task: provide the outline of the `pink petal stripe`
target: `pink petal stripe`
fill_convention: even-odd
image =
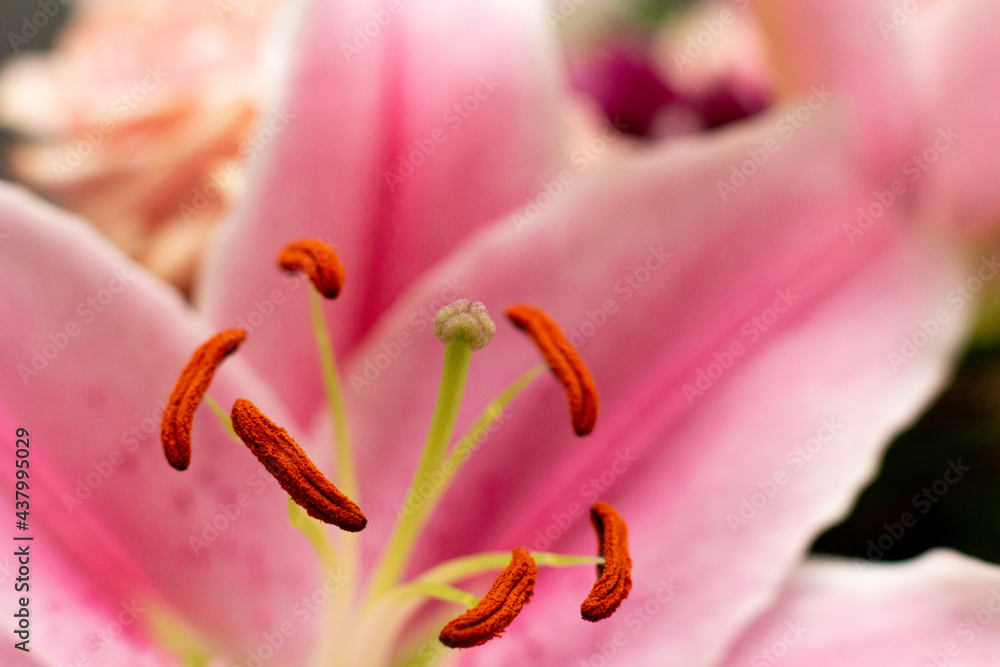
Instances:
[[[400,2],[398,12],[390,12],[384,2],[313,2],[296,32],[296,51],[282,96],[273,113],[288,116],[263,152],[246,204],[230,225],[209,266],[201,303],[213,323],[246,321],[264,345],[245,354],[287,400],[294,415],[305,424],[321,402],[322,391],[304,294],[275,268],[275,256],[288,243],[304,235],[324,239],[337,249],[348,273],[344,293],[328,310],[336,348],[344,355],[378,316],[418,275],[479,226],[521,204],[540,189],[559,159],[562,137],[556,60],[541,10],[534,0],[449,0],[418,8]],[[461,285],[451,285],[449,295],[461,290]]]

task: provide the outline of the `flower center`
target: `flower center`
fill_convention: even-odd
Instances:
[[[434,599],[469,607],[440,630],[440,645],[456,649],[475,647],[502,635],[531,599],[539,566],[595,565],[598,579],[581,606],[581,618],[594,622],[609,617],[629,594],[631,581],[626,525],[613,506],[598,501],[590,512],[598,537],[598,556],[582,556],[529,551],[516,545],[510,553],[483,553],[445,561],[407,581],[401,581],[420,534],[460,467],[470,457],[475,436],[492,425],[511,401],[544,371],[545,364],[535,365],[491,401],[466,433],[451,446],[473,352],[487,347],[497,328],[482,304],[461,299],[443,308],[435,318],[434,333],[446,345],[439,392],[423,450],[398,521],[373,570],[362,596],[354,589],[361,569],[358,534],[368,523],[359,505],[358,488],[339,378],[319,295],[334,299],[342,289],[345,273],[333,249],[320,241],[304,240],[289,245],[278,258],[282,269],[306,273],[316,288],[310,298],[322,369],[335,430],[339,489],[315,465],[287,431],[267,418],[248,399],[237,399],[229,417],[205,394],[216,370],[247,336],[242,330],[223,331],[198,348],[182,372],[163,416],[162,437],[166,458],[172,467],[184,471],[190,463],[193,413],[204,397],[235,438],[243,442],[289,495],[290,520],[313,545],[325,571],[344,573],[350,584],[339,591],[337,600],[328,607],[313,664],[317,666],[380,664],[390,658],[404,626],[425,601]],[[582,437],[595,428],[598,411],[597,389],[587,367],[551,317],[535,306],[515,305],[506,312],[511,322],[530,337],[567,394],[574,431]],[[457,582],[503,568],[482,599],[455,586]],[[336,547],[323,523],[342,529]]]

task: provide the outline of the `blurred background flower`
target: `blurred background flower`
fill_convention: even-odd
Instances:
[[[727,2],[665,2],[621,3],[613,8],[587,4],[581,5],[558,1],[548,15],[551,23],[563,32],[573,87],[597,106],[607,122],[625,134],[652,139],[668,138],[718,128],[763,111],[774,99],[772,72],[762,34],[752,12],[742,11]]]
[[[238,2],[87,0],[5,4],[4,11],[12,17],[4,45],[16,53],[0,77],[0,120],[12,135],[5,172],[47,198],[89,219],[112,241],[157,274],[187,291],[208,235],[241,190],[244,163],[260,149],[251,134],[267,91],[260,66],[265,34],[273,25],[281,0],[242,0]],[[64,23],[49,51],[39,52],[55,25]]]

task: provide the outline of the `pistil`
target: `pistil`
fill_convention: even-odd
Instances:
[[[499,419],[507,405],[545,370],[545,364],[540,364],[530,369],[501,392],[477,418],[466,432],[458,441],[438,471],[439,483],[434,485],[430,492],[421,496],[423,503],[419,507],[404,506],[403,512],[414,512],[418,514],[418,522],[422,526],[448,488],[464,463],[468,460],[478,443]]]
[[[446,345],[437,401],[420,460],[405,500],[405,508],[418,505],[420,486],[437,470],[442,466],[453,431],[464,392],[472,352],[486,346],[495,332],[495,327],[481,304],[459,300],[439,312],[435,320],[435,333]],[[369,597],[369,603],[396,583],[403,572],[423,522],[423,513],[402,513],[373,577]]]

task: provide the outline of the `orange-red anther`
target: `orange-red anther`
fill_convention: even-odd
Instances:
[[[599,501],[592,507],[591,518],[598,535],[599,555],[605,558],[604,564],[597,566],[597,579],[590,593],[581,606],[582,617],[586,620],[594,622],[609,617],[628,596],[632,586],[631,573],[632,563],[628,549],[627,538],[627,526],[614,507]]]
[[[598,396],[596,386],[588,370],[581,359],[577,351],[569,342],[554,320],[545,312],[535,307],[521,304],[510,307],[506,314],[513,323],[529,335],[567,393],[574,430],[578,436],[588,435],[593,429],[598,415]]]
[[[167,460],[176,470],[184,470],[190,465],[191,451],[191,434],[194,413],[204,396],[218,367],[227,356],[233,353],[246,338],[246,332],[239,328],[218,333],[198,348],[182,372],[171,394],[164,411],[161,423],[161,438]]]
[[[332,299],[337,297],[345,281],[345,271],[334,249],[320,240],[304,239],[289,244],[280,254],[278,260],[282,269],[291,272],[302,272],[307,275],[315,287],[324,297]]]
[[[350,532],[358,532],[365,528],[367,519],[358,506],[334,486],[318,469],[301,448],[286,431],[267,418],[256,406],[246,399],[237,399],[233,407],[231,416],[234,430],[293,500],[305,509],[310,516]]]
[[[480,645],[502,634],[531,599],[538,570],[534,560],[528,551],[521,547],[514,547],[511,562],[499,575],[488,592],[477,604],[448,623],[438,636],[441,643],[451,648],[467,648]]]

